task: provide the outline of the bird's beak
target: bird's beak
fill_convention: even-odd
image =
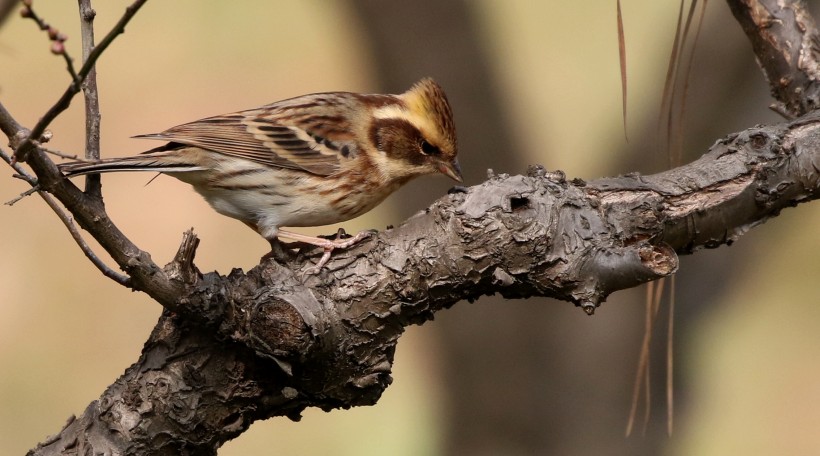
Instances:
[[[460,166],[456,158],[451,161],[453,162],[440,162],[438,166],[438,170],[443,174],[451,178],[460,183],[463,182]]]

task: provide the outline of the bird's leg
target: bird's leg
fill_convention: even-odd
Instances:
[[[290,244],[283,243],[278,238],[274,237],[268,240],[271,247],[270,251],[261,257],[260,263],[272,259],[280,263],[283,263],[294,258],[295,253],[290,251],[291,249]]]
[[[311,269],[312,274],[318,272],[327,262],[330,258],[331,252],[336,249],[345,249],[350,247],[370,236],[373,233],[369,231],[362,231],[349,238],[341,239],[327,239],[305,235],[289,231],[279,230],[277,236],[290,239],[302,243],[322,247],[325,252],[315,267]]]

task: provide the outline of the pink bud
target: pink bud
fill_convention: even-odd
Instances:
[[[60,55],[64,53],[65,52],[65,48],[62,42],[58,41],[53,41],[51,47],[51,52],[56,55]]]

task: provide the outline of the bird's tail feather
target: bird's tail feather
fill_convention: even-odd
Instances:
[[[110,158],[97,161],[82,161],[59,164],[58,168],[68,177],[90,174],[112,172],[145,171],[168,173],[175,173],[202,170],[202,167],[183,161],[176,157],[162,154],[115,158]]]

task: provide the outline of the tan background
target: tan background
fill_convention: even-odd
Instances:
[[[249,107],[304,93],[330,90],[373,91],[375,83],[356,19],[341,2],[223,2],[177,1],[148,3],[99,63],[103,154],[113,156],[137,153],[155,144],[128,138],[205,116]],[[817,454],[820,450],[820,373],[815,354],[820,343],[819,235],[820,213],[817,203],[791,210],[747,235],[732,247],[707,254],[741,258],[720,280],[731,284],[722,295],[703,305],[711,309],[678,339],[679,367],[686,372],[689,405],[679,412],[676,435],[668,443],[668,454]],[[21,454],[59,428],[70,414],[78,414],[136,358],[159,313],[158,304],[107,281],[87,262],[54,215],[36,196],[10,207],[0,206],[3,234],[0,238],[0,454]],[[633,171],[620,164],[615,150],[623,148],[614,2],[484,1],[472,2],[493,62],[494,77],[505,94],[508,124],[526,147],[514,153],[583,179]],[[249,432],[223,447],[223,454],[441,455],[440,394],[434,349],[426,326],[411,328],[399,345],[393,383],[377,406],[330,413],[308,410],[300,424],[278,419],[255,424]],[[266,242],[238,222],[214,214],[194,192],[172,179],[161,177],[146,187],[149,174],[106,176],[103,187],[110,215],[123,231],[162,264],[172,256],[184,230],[194,226],[202,241],[196,262],[202,271],[252,267],[266,250]],[[23,124],[32,125],[63,91],[68,81],[62,60],[49,54],[46,36],[15,15],[0,30],[0,100]],[[655,116],[677,13],[677,2],[625,1],[630,77],[630,123],[635,125]],[[83,142],[82,101],[78,97],[69,111],[52,125],[54,148],[80,154]],[[69,35],[68,49],[80,56],[75,2],[34,2],[40,14]],[[400,223],[390,205],[402,203],[401,193],[370,214],[343,225],[349,231]],[[712,2],[707,20],[733,39],[743,38],[722,2]],[[96,2],[98,38],[112,25],[128,2]],[[776,120],[762,98],[749,101],[746,123],[738,122],[733,129]],[[7,201],[26,189],[7,169],[0,175],[0,200]],[[639,302],[606,303],[597,319]],[[716,137],[688,138],[688,146],[703,151]],[[409,185],[438,186],[444,193],[450,183],[427,178]],[[741,75],[759,85],[761,97],[768,91],[759,72]],[[691,111],[690,116],[720,116],[720,106]],[[623,355],[625,362],[634,363],[640,333]],[[709,91],[708,76],[691,89]],[[470,163],[470,150],[461,150],[462,163]],[[537,317],[546,319],[554,309],[546,308]],[[699,283],[678,282],[681,287],[699,287]],[[753,59],[748,46],[742,58]],[[719,74],[721,66],[705,69]]]

